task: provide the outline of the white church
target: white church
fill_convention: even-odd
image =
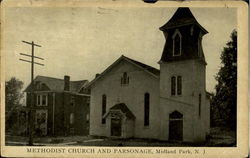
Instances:
[[[116,138],[146,138],[162,140],[170,140],[188,142],[200,142],[205,140],[210,128],[210,102],[208,93],[206,91],[206,65],[207,65],[202,47],[202,38],[207,32],[197,21],[191,12],[189,8],[178,8],[170,20],[160,28],[164,35],[166,40],[161,57],[158,63],[160,66],[160,70],[147,65],[124,56],[123,55],[87,85],[91,89],[90,110],[90,135],[111,137]]]

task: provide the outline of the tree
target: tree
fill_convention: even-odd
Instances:
[[[9,130],[14,124],[16,119],[16,115],[18,108],[22,107],[20,102],[23,96],[23,94],[21,91],[23,87],[23,82],[19,80],[14,77],[12,77],[9,81],[5,82],[5,100],[5,110],[6,126],[6,130]]]
[[[215,85],[216,92],[214,96],[212,98],[212,103],[211,101],[212,107],[211,109],[212,113],[212,124],[223,125],[232,129],[236,129],[236,122],[237,106],[236,108],[237,102],[237,31],[233,30],[230,41],[226,43],[226,45],[223,50],[220,57],[221,61],[221,67],[215,78],[218,82],[216,86]]]

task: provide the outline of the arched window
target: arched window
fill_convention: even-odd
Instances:
[[[169,119],[171,120],[171,119],[175,120],[173,119],[183,119],[183,114],[179,113],[181,112],[175,111],[173,112],[169,115]]]
[[[105,94],[103,95],[102,96],[102,124],[105,124],[106,123],[106,119],[104,118],[103,117],[106,112],[106,106],[107,98]]]
[[[176,78],[177,77],[173,76],[171,78],[171,95],[175,95],[176,93],[175,94],[176,88]]]
[[[74,124],[74,113],[70,113],[70,123],[71,125]]]
[[[129,78],[127,74],[127,72],[124,72],[122,77],[121,78],[121,85],[128,85],[129,83]]]
[[[150,104],[150,94],[149,93],[145,93],[144,96],[144,126],[148,126],[149,124],[149,118]]]
[[[199,119],[201,115],[201,94],[199,94],[199,103],[198,107],[199,105],[198,109],[199,107],[198,111]]]
[[[172,37],[173,41],[173,56],[180,56],[181,54],[181,48],[182,38],[181,34],[177,28],[176,30]]]
[[[182,78],[183,77],[179,76],[177,78],[177,95],[181,95],[182,93]]]
[[[125,71],[123,74],[124,81],[126,84],[127,74]]]

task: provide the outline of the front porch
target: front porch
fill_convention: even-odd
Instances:
[[[105,127],[107,137],[116,138],[129,138],[134,137],[134,122],[136,118],[134,115],[128,108],[124,103],[119,103],[110,108],[108,112],[102,117],[105,119],[106,119],[106,129]]]

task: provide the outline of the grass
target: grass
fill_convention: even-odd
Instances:
[[[75,142],[74,146],[122,146],[147,147],[179,147],[192,146],[213,147],[232,147],[236,146],[236,135],[235,131],[230,130],[230,129],[218,127],[214,127],[216,128],[211,128],[210,135],[208,138],[206,142],[200,143],[177,142],[171,141],[161,141],[153,139],[141,139],[137,138],[123,139],[119,139],[115,138],[115,139],[97,136],[79,136],[57,137],[38,137],[34,138],[34,142],[37,143],[48,143],[55,144],[71,142]],[[10,141],[15,142],[28,142],[28,137],[15,136],[11,136],[7,135],[6,138],[6,142]],[[15,145],[17,144],[13,144],[11,145]]]

